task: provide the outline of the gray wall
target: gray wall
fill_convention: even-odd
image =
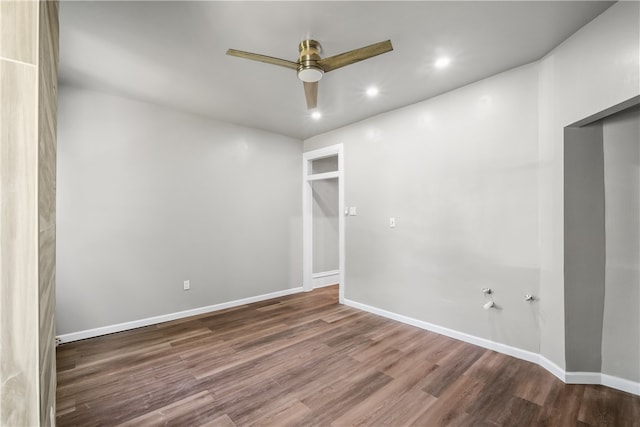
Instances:
[[[640,69],[638,65],[640,54],[640,27],[638,21],[640,14],[640,2],[621,2],[616,3],[553,50],[539,62],[538,93],[538,127],[539,153],[538,160],[540,284],[540,354],[561,369],[565,369],[564,286],[564,156],[563,129],[571,124],[605,110],[640,94]]]
[[[417,104],[306,140],[305,151],[343,141],[345,152],[345,205],[357,207],[357,216],[346,217],[346,262],[345,297],[351,300],[531,351],[538,352],[537,305],[524,302],[525,293],[538,294],[537,157],[537,67],[533,65],[511,71]],[[482,287],[492,287],[499,310],[484,311]],[[397,228],[389,228],[389,217],[396,217]]]
[[[336,270],[339,270],[339,249],[338,210],[339,206],[338,193],[338,179],[326,179],[312,182],[313,199],[313,273],[317,273]]]
[[[59,335],[260,295],[301,286],[301,141],[273,134],[218,122],[152,105],[62,85],[59,96],[57,314]],[[183,280],[191,280],[191,291],[183,291]]]
[[[639,273],[640,251],[640,207],[639,203],[640,195],[640,110],[636,108],[631,111],[622,112],[603,120],[605,208],[606,250],[605,288],[602,351],[602,373],[640,382],[640,277]]]
[[[640,381],[640,277],[639,273],[640,253],[639,245],[640,199],[639,157],[640,135],[640,111],[637,107],[609,117],[589,126],[565,129],[565,210],[565,310],[566,366],[568,371],[581,372],[599,372],[634,381]]]
[[[567,371],[584,372],[599,372],[601,367],[602,326],[605,291],[605,208],[602,125],[599,123],[589,126],[565,129],[564,156],[565,163],[564,172],[564,211],[565,215],[564,234],[565,279],[564,292],[565,311],[566,367]]]
[[[543,58],[526,78],[527,68],[504,73],[410,107],[387,113],[305,141],[305,151],[341,142],[345,144],[346,206],[358,206],[358,216],[346,219],[346,296],[359,302],[540,353],[547,364],[565,370],[564,207],[564,127],[640,94],[638,2],[618,2]],[[505,309],[479,315],[477,289],[487,285],[496,288],[495,300]],[[525,290],[539,295],[538,302],[524,307],[518,304]],[[388,217],[396,216],[398,228],[388,229]]]

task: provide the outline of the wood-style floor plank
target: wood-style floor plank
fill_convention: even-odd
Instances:
[[[191,426],[222,427],[259,426],[607,426],[640,426],[640,397],[601,386],[566,385],[537,365],[338,304],[335,286],[138,329],[62,345],[57,350],[57,426]]]

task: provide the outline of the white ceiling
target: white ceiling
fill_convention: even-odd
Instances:
[[[60,83],[79,86],[168,106],[217,119],[304,139],[389,110],[408,105],[540,58],[612,4],[604,1],[504,1],[492,2],[424,1],[398,2],[394,1],[256,2],[233,1],[225,2],[66,2],[61,3]],[[326,74],[319,84],[318,108],[324,115],[319,122],[311,119],[305,103],[302,85],[293,70],[224,55],[228,47],[296,61],[298,43],[305,38],[317,39],[322,45],[326,57],[391,38],[395,51]],[[453,63],[446,69],[435,69],[432,62],[441,55],[449,56]],[[380,94],[374,99],[367,98],[363,91],[370,85],[379,86]]]

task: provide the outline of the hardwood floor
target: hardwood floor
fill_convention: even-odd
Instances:
[[[336,286],[218,312],[63,345],[57,348],[58,379],[57,416],[58,426],[222,426],[402,426],[640,426],[640,397],[600,386],[565,385],[540,366],[338,304]]]

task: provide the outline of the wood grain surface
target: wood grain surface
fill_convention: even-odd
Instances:
[[[58,372],[57,425],[62,426],[330,426],[640,426],[640,397],[601,386],[565,384],[537,365],[338,304],[337,287],[330,287],[213,313],[63,345],[57,351]]]

